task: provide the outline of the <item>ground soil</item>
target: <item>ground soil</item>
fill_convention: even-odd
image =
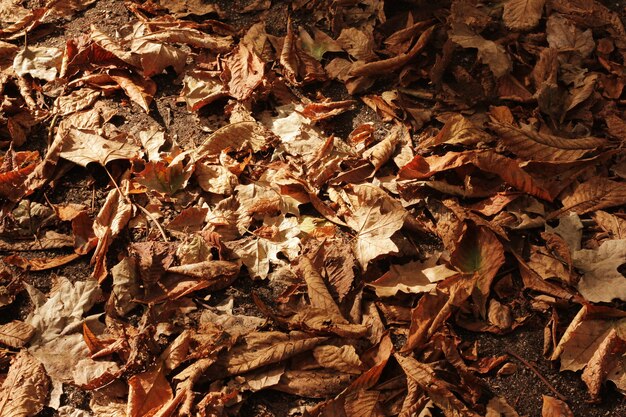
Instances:
[[[604,390],[604,395],[600,404],[591,403],[579,373],[559,372],[558,364],[545,358],[542,352],[544,328],[549,317],[534,312],[527,324],[507,335],[499,336],[458,330],[463,339],[471,342],[476,341],[480,355],[500,355],[509,352],[517,355],[533,366],[535,371],[516,359],[512,360],[519,365],[518,371],[509,376],[485,375],[482,379],[492,392],[504,397],[522,415],[541,416],[542,395],[555,395],[536,373],[541,374],[559,393],[566,397],[575,415],[587,417],[614,416],[626,416],[626,399],[612,387]],[[207,133],[219,127],[223,121],[223,102],[209,106],[198,114],[189,112],[177,98],[182,82],[171,75],[157,80],[159,88],[150,114],[139,111],[120,94],[107,98],[121,110],[122,128],[134,132],[148,128],[154,124],[160,125],[184,147],[198,146],[206,138]],[[131,15],[121,0],[98,0],[94,5],[65,23],[42,29],[29,42],[35,45],[62,47],[66,38],[79,36],[95,25],[104,32],[111,34],[130,21]],[[43,190],[32,199],[44,202],[44,192],[51,202],[101,203],[107,191],[93,185],[107,181],[103,170],[74,167],[51,187]],[[243,416],[286,416],[290,408],[315,403],[280,393],[266,390],[254,394],[239,412]],[[249,294],[253,290],[270,299],[283,289],[269,287],[266,282],[252,282],[248,277],[238,280],[229,288],[212,295],[208,303],[215,304],[230,296],[235,297],[235,312],[262,316],[250,299]],[[44,292],[49,291],[53,273],[73,280],[85,280],[92,273],[88,257],[82,257],[74,262],[50,271],[29,273],[25,280]],[[381,123],[373,111],[361,104],[355,111],[345,113],[324,126],[326,131],[344,137],[355,127],[365,122]],[[241,15],[236,12],[250,0],[217,0],[225,14],[223,21],[241,31],[259,19],[255,14]],[[274,0],[273,5],[265,19],[268,33],[276,35],[284,34],[287,11],[287,3]],[[0,314],[0,323],[25,318],[32,309],[27,296],[22,292],[13,304]],[[67,386],[61,403],[83,408],[88,406],[91,393]],[[341,84],[330,83],[322,87],[322,94],[335,99],[344,99],[349,96]],[[46,145],[47,132],[42,129],[33,133],[26,147],[43,151]],[[603,3],[625,15],[623,1],[610,0]],[[116,243],[117,250],[122,250],[129,237],[122,236]],[[54,410],[47,408],[39,416],[55,416]]]

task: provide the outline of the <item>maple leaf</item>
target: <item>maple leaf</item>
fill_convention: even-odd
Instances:
[[[138,157],[140,148],[127,142],[123,142],[106,139],[92,131],[72,128],[68,130],[63,138],[63,144],[59,156],[84,167],[93,162],[105,165],[109,162],[121,159],[132,159]]]
[[[465,24],[452,23],[452,28],[449,34],[449,38],[455,43],[465,48],[474,48],[478,50],[478,59],[484,64],[488,65],[493,74],[498,78],[510,72],[512,65],[510,58],[502,46],[492,41],[486,39],[475,33]]]
[[[391,236],[396,232],[402,228],[406,214],[403,210],[384,211],[380,202],[369,202],[358,207],[346,220],[347,224],[356,232],[353,245],[355,255],[364,271],[366,270],[369,262],[382,255],[398,251],[397,245],[392,241]]]
[[[131,51],[140,56],[140,61],[144,76],[147,77],[163,73],[166,68],[172,67],[177,74],[182,73],[186,64],[187,57],[187,53],[179,49],[167,44],[147,41],[144,39],[134,39],[131,44]]]
[[[286,217],[280,216],[268,219],[264,222],[264,227],[272,233],[265,238],[261,232],[256,236],[250,237],[237,241],[233,242],[229,245],[247,267],[251,277],[263,279],[266,278],[269,272],[271,263],[279,261],[278,254],[282,253],[290,259],[294,259],[298,255],[300,240],[297,236],[300,233],[297,227],[298,221],[296,217]]]
[[[626,240],[606,240],[598,249],[585,249],[574,252],[572,256],[575,267],[583,272],[583,276],[580,280],[577,287],[582,296],[589,301],[594,302],[609,302],[616,298],[622,300],[626,300],[626,280],[624,276],[618,269],[625,262],[626,256]]]
[[[188,180],[191,176],[194,168],[185,164],[186,153],[181,153],[178,155],[171,155],[166,157],[160,161],[145,163],[145,169],[137,174],[136,181],[147,187],[151,190],[170,196],[185,188]]]

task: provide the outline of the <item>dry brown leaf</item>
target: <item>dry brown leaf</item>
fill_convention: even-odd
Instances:
[[[5,251],[31,251],[63,248],[74,246],[74,240],[72,236],[58,233],[48,229],[43,236],[37,237],[33,240],[11,240],[0,238],[0,250]]]
[[[108,71],[108,75],[121,87],[129,98],[140,106],[146,113],[150,113],[150,104],[156,91],[156,83],[148,78],[142,78],[136,74],[132,74],[127,71],[116,69],[112,69]]]
[[[227,95],[228,93],[224,86],[218,78],[219,74],[207,71],[190,71],[185,74],[183,81],[184,85],[181,94],[187,104],[189,110],[195,111],[212,102]]]
[[[329,345],[322,346],[318,346],[313,349],[313,355],[318,364],[323,367],[347,373],[357,374],[361,373],[363,366],[364,366],[353,346],[349,345],[344,345],[340,347]]]
[[[560,400],[546,395],[542,395],[543,400],[542,411],[542,417],[574,417],[574,415],[567,404]]]
[[[449,38],[455,43],[465,48],[474,48],[478,50],[478,59],[484,64],[488,65],[491,71],[496,77],[500,77],[510,72],[512,67],[511,61],[505,49],[500,45],[492,41],[486,39],[475,33],[465,24],[452,23],[452,28],[449,34]]]
[[[155,75],[162,74],[167,67],[172,67],[177,74],[181,74],[186,66],[187,53],[179,49],[165,43],[150,42],[144,39],[134,40],[131,44],[131,50],[140,57],[140,62],[144,77],[151,77]]]
[[[180,27],[178,28],[170,28],[160,31],[156,31],[136,39],[140,41],[165,42],[185,44],[195,48],[200,48],[207,49],[215,53],[225,53],[230,51],[232,44],[232,38],[229,36],[219,36],[205,33],[193,28]]]
[[[312,398],[326,398],[335,395],[344,389],[350,382],[353,377],[351,374],[340,373],[335,370],[288,370],[282,375],[278,384],[273,386],[272,389],[294,395]]]
[[[220,77],[223,81],[227,83],[230,95],[238,100],[246,100],[261,83],[264,77],[264,63],[254,52],[249,50],[244,44],[239,44],[231,54],[224,59],[225,67]]]
[[[400,69],[407,64],[419,54],[426,47],[435,28],[435,26],[431,26],[422,33],[412,48],[407,52],[392,58],[371,62],[362,62],[358,61],[353,64],[349,70],[349,75],[353,77],[368,76],[373,76],[382,74]]]
[[[259,123],[250,121],[243,121],[237,123],[229,124],[215,131],[195,150],[194,159],[199,160],[208,156],[216,156],[226,149],[230,149],[234,151],[240,151],[244,149],[249,149],[255,153],[265,148],[268,143],[268,133]]]
[[[342,100],[344,101],[313,103],[307,104],[301,112],[306,117],[314,122],[328,119],[353,109],[356,103],[354,100]]]
[[[128,381],[129,388],[128,401],[126,412],[127,417],[139,417],[152,414],[155,411],[159,409],[173,397],[173,393],[171,388],[164,375],[162,365],[152,367],[146,371],[133,376]]]
[[[402,129],[397,125],[383,140],[364,152],[363,157],[369,160],[374,166],[376,170],[380,169],[392,156],[397,146],[400,142]]]
[[[377,60],[378,56],[374,52],[376,47],[373,34],[353,27],[343,28],[340,35],[337,39],[337,43],[354,58],[360,61],[368,62]]]
[[[398,251],[397,245],[391,240],[391,236],[396,232],[402,228],[406,214],[404,210],[396,208],[389,210],[383,207],[383,203],[379,200],[364,201],[345,221],[357,234],[354,241],[354,252],[363,270],[367,269],[369,262],[382,255]]]
[[[239,265],[233,262],[227,261],[214,260],[212,261],[206,261],[195,263],[178,266],[173,266],[166,269],[167,272],[182,275],[188,276],[193,278],[209,280],[224,275],[236,275],[239,271]]]
[[[298,272],[306,282],[310,304],[315,308],[323,309],[328,312],[329,316],[333,318],[337,317],[342,318],[343,316],[338,306],[329,291],[324,280],[311,261],[308,257],[304,256],[299,259],[298,268]]]
[[[610,302],[614,299],[626,300],[626,281],[624,275],[620,272],[620,268],[626,258],[626,239],[620,240],[608,240],[602,243],[598,249],[584,249],[574,252],[572,256],[574,266],[584,274],[578,284],[577,289],[585,299],[591,302]]]
[[[277,332],[257,332],[246,335],[244,344],[229,351],[225,360],[224,365],[229,375],[237,375],[268,365],[284,361],[300,353],[310,350],[327,339],[326,337],[313,337],[301,332],[292,332],[288,334]]]
[[[562,213],[573,212],[578,214],[582,214],[601,209],[626,204],[626,184],[622,182],[612,181],[605,177],[595,176],[588,181],[581,183],[576,186],[562,198],[563,208],[550,214],[550,218],[560,217]]]
[[[287,33],[284,39],[282,49],[280,55],[280,62],[284,69],[284,75],[289,82],[295,85],[300,85],[322,80],[326,79],[326,74],[320,63],[314,58],[305,52],[299,45],[292,27],[290,18],[287,23]]]
[[[504,5],[503,15],[502,17],[505,24],[509,29],[524,31],[532,29],[537,26],[542,16],[545,3],[546,0],[508,0]]]
[[[556,136],[535,131],[528,126],[518,128],[512,125],[500,123],[492,123],[491,127],[498,135],[505,148],[521,157],[537,161],[572,161],[578,159],[604,145],[607,142],[601,138],[590,137],[570,139]]]
[[[419,155],[415,156],[412,161],[400,169],[398,176],[403,179],[426,179],[439,172],[471,164],[482,170],[496,174],[505,181],[519,190],[546,200],[551,200],[550,194],[530,175],[522,169],[516,161],[498,154],[492,151],[469,151],[465,152],[449,152],[442,156],[432,156],[425,158]]]
[[[580,30],[574,23],[562,15],[556,14],[552,14],[548,19],[546,27],[546,33],[548,42],[551,48],[554,48],[562,53],[578,54],[584,58],[590,55],[595,48],[595,44],[591,29],[584,31]]]
[[[115,160],[137,158],[139,155],[140,148],[134,144],[106,139],[92,131],[75,129],[73,128],[67,131],[63,139],[63,144],[59,156],[84,167],[93,162],[103,165]]]
[[[413,380],[423,389],[433,402],[436,405],[441,409],[446,416],[458,416],[477,417],[480,416],[466,407],[453,393],[450,389],[451,387],[445,382],[437,378],[434,371],[429,365],[422,363],[411,357],[406,357],[399,354],[393,354],[407,376]]]
[[[0,414],[4,417],[29,417],[38,414],[43,408],[46,403],[49,389],[49,379],[42,364],[24,349],[17,354],[12,363],[7,376],[2,385],[0,392]]]
[[[593,217],[597,224],[606,232],[611,234],[613,238],[618,239],[626,239],[626,219],[613,215],[601,210],[598,210],[593,213]]]
[[[16,74],[22,77],[28,74],[34,78],[38,78],[49,82],[54,80],[57,76],[60,67],[62,54],[62,50],[51,47],[37,47],[28,45],[14,57],[13,68]]]
[[[21,348],[29,341],[34,334],[35,330],[33,326],[18,320],[15,320],[0,326],[0,343],[15,348]]]

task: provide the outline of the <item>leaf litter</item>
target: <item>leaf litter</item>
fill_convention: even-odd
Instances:
[[[0,327],[0,415],[327,416],[621,415],[624,411],[626,336],[624,324],[626,237],[624,72],[626,45],[623,12],[600,1],[520,0],[489,2],[462,0],[430,4],[368,0],[341,3],[327,0],[204,2],[101,1],[0,2],[0,89],[2,96],[0,119],[0,277],[3,317]]]

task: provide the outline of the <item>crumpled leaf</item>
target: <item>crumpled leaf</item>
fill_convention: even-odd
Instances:
[[[300,353],[310,350],[327,339],[326,337],[314,337],[301,332],[292,332],[288,334],[277,332],[260,332],[248,334],[245,338],[244,344],[229,351],[224,363],[225,368],[229,375],[236,375],[256,369],[260,367],[284,361]]]
[[[491,71],[496,77],[500,77],[510,72],[512,67],[511,60],[503,47],[492,41],[486,39],[475,33],[465,24],[452,23],[452,28],[449,34],[449,38],[455,43],[465,48],[474,48],[478,50],[478,59],[484,64],[488,65]]]
[[[626,278],[618,269],[626,261],[626,240],[608,240],[602,243],[598,249],[584,249],[574,252],[572,256],[574,262],[574,266],[584,274],[578,284],[577,288],[583,297],[591,302],[610,302],[615,298],[626,301]]]
[[[264,77],[264,63],[254,52],[249,50],[245,45],[241,44],[224,60],[225,67],[220,77],[228,86],[229,95],[239,100],[246,100],[261,83]]]
[[[83,130],[72,128],[67,131],[63,141],[63,145],[59,156],[84,167],[93,162],[103,165],[115,160],[137,158],[139,155],[140,148],[130,143],[110,140],[103,137],[92,131]]]
[[[149,162],[145,164],[145,169],[137,174],[136,181],[152,190],[167,195],[172,195],[180,190],[185,188],[188,180],[192,174],[192,170],[183,162],[186,156],[184,153],[176,156],[170,156],[156,162]]]
[[[292,28],[291,20],[289,19],[287,23],[287,33],[284,39],[282,50],[280,54],[280,62],[284,69],[285,76],[292,84],[297,85],[307,84],[316,81],[326,79],[326,74],[320,63],[314,58],[308,54],[300,47],[295,33]]]
[[[212,102],[227,95],[228,92],[218,78],[218,74],[205,71],[190,71],[185,74],[183,81],[183,88],[181,94],[187,104],[189,110],[195,111]]]
[[[284,217],[283,215],[266,220],[262,229],[268,234],[260,233],[255,236],[243,239],[232,243],[231,247],[248,269],[251,277],[263,279],[267,277],[270,267],[270,263],[279,261],[278,254],[282,253],[290,259],[294,259],[299,254],[299,245],[300,239],[296,236],[300,233],[297,226],[298,220],[294,217]]]
[[[548,19],[546,27],[546,33],[548,42],[551,48],[555,48],[560,52],[578,54],[584,58],[590,55],[595,48],[595,44],[591,29],[584,31],[580,30],[574,23],[561,15],[556,14],[552,14]]]
[[[143,39],[133,40],[131,46],[131,50],[140,56],[141,67],[145,77],[151,77],[155,75],[160,74],[168,67],[172,67],[177,74],[182,73],[186,64],[187,57],[187,53],[179,49],[165,43],[150,42]]]
[[[466,405],[456,397],[452,391],[450,390],[451,386],[442,380],[437,378],[434,371],[428,364],[422,363],[411,357],[406,357],[399,354],[393,354],[407,376],[409,378],[413,380],[423,389],[433,402],[436,405],[448,416],[457,416],[478,417],[479,415],[468,409]]]
[[[14,320],[8,323],[0,325],[0,343],[15,348],[23,347],[31,338],[34,334],[35,330],[32,326],[24,322],[18,320]]]
[[[38,360],[24,349],[17,354],[12,363],[7,376],[0,389],[0,414],[4,417],[29,417],[38,414],[43,408],[46,403],[49,389],[49,379],[43,366]]]
[[[150,104],[156,91],[156,83],[148,78],[143,78],[135,74],[130,73],[126,71],[117,69],[112,69],[108,71],[108,75],[121,87],[129,98],[140,106],[146,113],[150,113]]]
[[[322,346],[318,346],[313,349],[313,356],[319,365],[325,368],[334,369],[338,371],[349,373],[360,373],[364,365],[358,355],[354,347],[350,345],[344,345],[340,347],[329,345],[324,345]]]
[[[153,366],[144,372],[133,376],[128,380],[129,388],[128,403],[126,413],[127,417],[137,417],[149,415],[160,408],[170,400],[173,396],[172,390],[164,375],[162,366]]]
[[[59,70],[63,53],[60,49],[52,47],[37,47],[28,45],[14,57],[13,68],[16,74],[22,76],[29,75],[33,77],[45,80],[49,82],[55,80]]]
[[[398,176],[404,179],[426,179],[438,172],[444,171],[471,164],[482,170],[493,173],[499,176],[505,181],[516,188],[529,194],[548,200],[552,199],[547,190],[543,189],[533,177],[523,170],[515,160],[503,156],[491,151],[468,151],[464,152],[448,152],[443,156],[430,156],[425,158],[417,154],[410,162],[400,169]]]
[[[545,0],[508,0],[504,5],[503,15],[502,17],[505,24],[509,29],[524,31],[529,30],[537,26],[542,16]]]

